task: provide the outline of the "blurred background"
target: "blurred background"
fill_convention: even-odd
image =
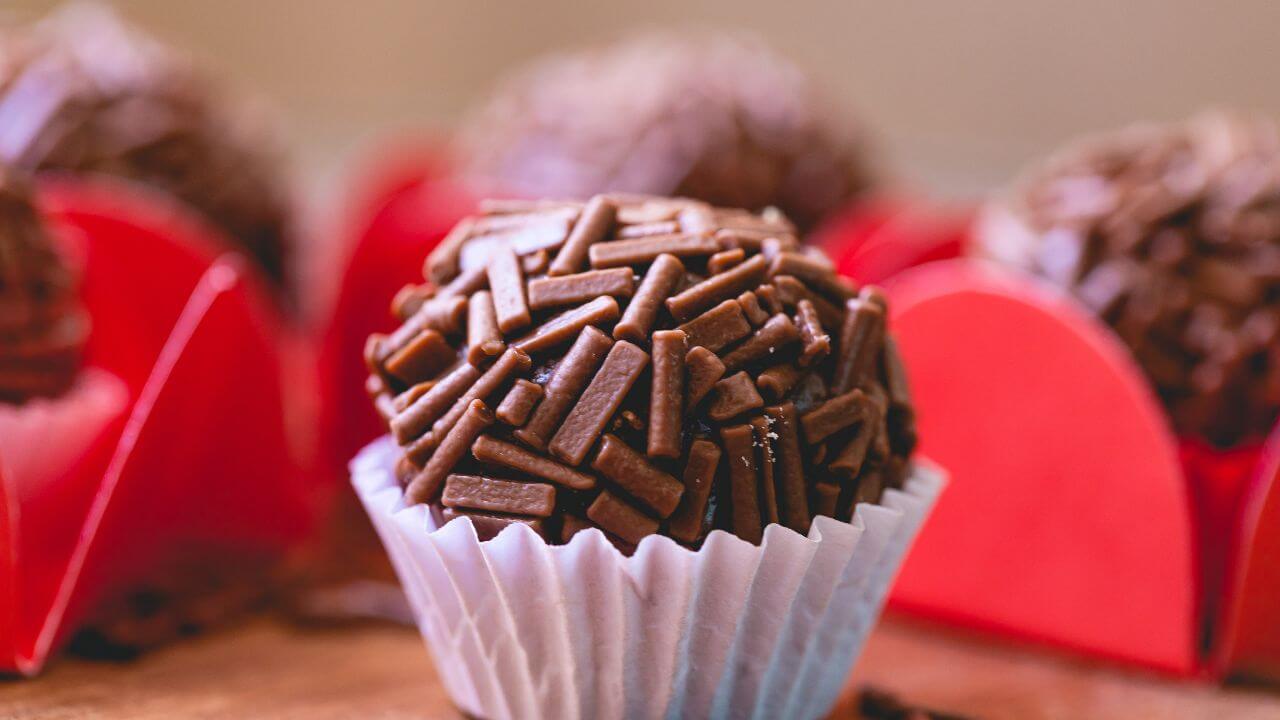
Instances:
[[[231,82],[270,99],[282,111],[291,149],[315,198],[326,198],[344,161],[392,131],[448,126],[470,105],[481,99],[505,69],[548,50],[600,43],[635,27],[728,25],[758,33],[816,77],[824,89],[865,124],[883,144],[881,163],[907,183],[951,197],[965,197],[999,185],[1026,163],[1082,132],[1110,128],[1138,119],[1173,120],[1218,103],[1280,115],[1280,87],[1272,70],[1279,65],[1280,4],[1264,0],[1205,3],[1192,0],[1085,1],[1062,3],[980,0],[973,2],[765,2],[761,0],[656,0],[598,3],[556,0],[528,3],[361,0],[172,2],[168,0],[121,0],[115,4],[128,17],[175,46],[190,48]],[[35,16],[59,4],[53,0],[8,0],[0,11],[18,17]]]
[[[281,314],[301,336],[312,330],[316,336],[290,347],[316,376],[294,383],[304,396],[311,380],[321,389],[314,398],[289,398],[300,425],[319,424],[314,451],[343,492],[346,488],[345,462],[368,440],[386,430],[369,405],[365,382],[368,371],[357,349],[373,331],[389,330],[387,307],[394,291],[404,283],[421,281],[422,256],[457,220],[461,174],[440,181],[422,168],[413,168],[422,175],[403,187],[375,188],[373,208],[353,208],[369,181],[363,174],[391,148],[409,155],[421,139],[448,138],[467,113],[484,104],[502,76],[549,52],[599,46],[645,29],[720,29],[753,33],[799,66],[837,106],[836,118],[844,118],[867,136],[876,181],[883,175],[905,191],[884,193],[889,201],[854,206],[855,187],[826,208],[836,220],[826,242],[842,271],[862,270],[859,281],[872,282],[918,263],[967,253],[974,200],[1008,185],[1017,172],[1083,134],[1111,130],[1136,121],[1179,121],[1211,106],[1227,106],[1280,121],[1280,84],[1274,79],[1280,56],[1275,37],[1280,24],[1280,2],[1247,0],[1215,4],[1185,0],[1134,0],[1124,3],[1091,0],[1063,3],[976,0],[962,4],[905,0],[897,2],[767,2],[759,0],[656,0],[597,3],[563,0],[521,3],[382,0],[223,0],[199,2],[164,0],[112,0],[111,5],[130,21],[168,46],[193,54],[201,66],[231,89],[267,104],[297,183],[276,183],[274,157],[262,152],[255,136],[238,148],[233,135],[215,122],[226,119],[215,114],[192,130],[180,122],[188,117],[177,112],[180,141],[169,147],[163,121],[150,134],[145,120],[167,115],[144,103],[136,112],[101,113],[113,120],[102,125],[119,133],[97,160],[110,167],[126,156],[142,158],[143,171],[172,159],[177,180],[166,190],[196,206],[195,200],[216,198],[234,207],[207,209],[210,220],[245,220],[245,236],[228,238],[241,242],[280,283]],[[1203,716],[1235,715],[1221,710],[1257,705],[1258,717],[1274,717],[1275,695],[1253,698],[1238,686],[1219,694],[1211,687],[1099,670],[1093,661],[1067,660],[1050,653],[1036,656],[1017,647],[993,649],[931,630],[891,624],[874,640],[857,682],[903,688],[946,707],[983,709],[991,699],[1008,700],[1005,717],[1019,717],[1017,703],[1039,710],[1052,705],[1045,697],[1085,698],[1074,707],[1107,706],[1128,714],[1136,698],[1149,693],[1152,707],[1175,708],[1188,703],[1204,708]],[[1271,264],[1243,262],[1224,271],[1210,247],[1224,235],[1207,232],[1191,236],[1186,245],[1198,249],[1174,279],[1194,283],[1206,266],[1209,279],[1223,280],[1206,292],[1212,304],[1200,298],[1166,317],[1180,333],[1192,310],[1210,310],[1200,324],[1218,333],[1200,333],[1209,348],[1242,348],[1246,345],[1223,341],[1227,330],[1257,342],[1216,364],[1205,361],[1210,370],[1253,368],[1258,376],[1267,371],[1269,399],[1280,397],[1280,299],[1280,171],[1276,171],[1273,184],[1258,189],[1266,246],[1257,255]],[[1228,539],[1235,539],[1236,482],[1253,468],[1255,447],[1246,445],[1236,455],[1184,445],[1183,466],[1174,469],[1225,499],[1218,506],[1197,496],[1197,510],[1210,519],[1205,525],[1205,592],[1184,582],[1185,597],[1158,599],[1179,613],[1172,626],[1194,638],[1217,606],[1197,607],[1195,602],[1215,602],[1227,562]],[[382,551],[363,524],[363,512],[348,493],[345,506],[357,519],[336,511],[334,528],[364,532],[363,546],[339,532],[332,533],[339,552],[325,545],[308,558],[318,586],[348,582],[347,571],[389,574]],[[1232,179],[1252,180],[1253,141],[1270,168],[1280,168],[1280,136],[1266,128],[1254,134],[1248,127],[1223,125],[1199,139],[1203,148],[1239,150],[1237,154],[1223,152],[1224,180],[1215,176],[1214,189],[1234,190]],[[312,649],[279,641],[279,630],[255,628],[228,641],[239,644],[244,657],[267,656],[270,670],[257,670],[272,697],[281,695],[270,683],[287,683],[286,673],[295,671],[299,688],[313,685],[305,663],[295,663],[290,653],[314,653]],[[414,637],[363,635],[367,654],[387,662],[362,668],[371,677],[393,667],[406,675],[422,672],[421,648]],[[0,21],[22,22],[46,15],[65,0],[0,0]],[[1248,245],[1255,218],[1231,205],[1227,218],[1236,222],[1224,236]],[[1142,219],[1136,229],[1143,238],[1154,238],[1183,220],[1168,221],[1173,212]],[[1093,168],[1118,198],[1142,200],[1143,181],[1112,180]],[[368,615],[395,615],[374,586],[359,582]],[[745,96],[776,98],[762,72],[749,74]],[[1188,668],[1202,669],[1192,641],[1179,636],[1171,640]],[[1258,617],[1240,627],[1274,627],[1274,607],[1261,592]],[[1280,642],[1263,648],[1271,680],[1280,680]],[[1221,391],[1221,382],[1206,393],[1222,398],[1229,414],[1242,415],[1240,398]],[[289,255],[294,221],[305,225],[303,251]],[[1160,323],[1138,323],[1129,346],[1143,348],[1147,332]],[[344,693],[355,686],[381,696],[384,686],[367,680],[351,680]],[[1280,399],[1264,407],[1263,431],[1272,427],[1280,404]],[[1261,277],[1257,294],[1239,293],[1244,275]],[[745,102],[761,115],[787,115],[784,103],[776,102],[764,110]],[[1121,291],[1141,297],[1142,281],[1136,274]],[[1185,207],[1219,209],[1197,195],[1185,201]],[[295,217],[284,195],[294,195],[306,207]],[[1216,173],[1217,154],[1192,159]],[[1096,269],[1078,254],[1080,280]],[[191,594],[202,599],[217,592],[197,583]],[[1138,533],[1124,527],[1125,537],[1142,539],[1151,528],[1143,525]],[[1153,154],[1176,169],[1183,156]],[[202,580],[218,585],[221,579],[201,565]],[[1084,650],[1108,659],[1115,653],[1086,645]],[[1143,617],[1155,635],[1165,631],[1158,621]],[[1035,466],[1059,470],[1059,464],[1033,458]],[[947,556],[943,576],[960,576]],[[1246,387],[1246,397],[1259,396],[1260,381]],[[407,694],[402,699],[417,711],[421,698]],[[1280,597],[1279,572],[1273,584],[1261,586]],[[1079,645],[1045,633],[1049,644]],[[997,587],[1015,605],[1033,605]],[[119,701],[121,716],[132,717],[133,707]],[[79,84],[54,85],[54,90],[84,90]],[[99,273],[117,283],[118,279],[98,261]],[[967,555],[979,564],[990,556],[977,551]],[[369,224],[346,227],[347,214]],[[134,314],[120,311],[124,326],[132,326]],[[1135,664],[1166,667],[1148,656]],[[20,113],[39,103],[13,102]],[[173,673],[188,673],[180,662],[168,665]],[[101,57],[91,47],[83,54],[93,62]],[[1120,617],[1111,605],[1099,602],[1109,616]],[[311,663],[328,665],[332,661],[314,654]],[[79,106],[68,102],[68,114],[74,121]],[[1245,328],[1245,315],[1264,321]],[[1108,240],[1104,231],[1079,236]],[[1143,367],[1161,366],[1135,354]],[[631,116],[607,108],[608,118]],[[531,111],[504,114],[521,118],[537,114]],[[1026,556],[1039,566],[1041,559],[1028,549]],[[104,679],[91,684],[107,688],[114,680]],[[1163,299],[1177,294],[1161,292],[1147,295]],[[271,583],[252,579],[256,591]],[[335,636],[334,645],[345,645],[347,636]],[[972,476],[991,477],[984,466]],[[1174,378],[1179,382],[1195,375],[1189,371]],[[836,155],[820,144],[818,155]],[[228,233],[234,237],[239,225],[230,222]],[[1146,651],[1139,631],[1136,650]],[[1140,599],[1128,604],[1147,612]],[[313,609],[299,606],[297,615],[304,616]],[[1204,468],[1221,471],[1226,483]],[[1,94],[22,95],[0,85]],[[108,326],[98,314],[95,327],[100,328]],[[973,404],[960,404],[967,418]],[[263,602],[257,594],[241,603]],[[134,129],[143,141],[133,147]],[[837,183],[816,182],[818,187],[835,187]],[[1202,482],[1196,471],[1217,483]],[[301,598],[308,590],[289,589]],[[266,649],[281,646],[277,657]],[[237,667],[230,654],[224,664]],[[1266,558],[1265,545],[1255,556]],[[1023,634],[1039,639],[1035,629]],[[181,193],[189,188],[195,201]],[[678,98],[698,97],[686,91]],[[1217,678],[1217,668],[1204,671]],[[221,99],[210,103],[223,110]],[[1099,634],[1124,635],[1103,629]],[[743,122],[735,116],[727,126]],[[1082,713],[1100,718],[1104,712]],[[290,278],[290,270],[305,278]]]

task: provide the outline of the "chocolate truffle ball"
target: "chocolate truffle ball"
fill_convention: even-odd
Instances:
[[[464,174],[482,190],[531,197],[587,197],[596,193],[617,191],[687,196],[717,205],[757,209],[778,207],[805,229],[865,190],[871,181],[862,144],[845,121],[839,120],[796,66],[756,40],[724,34],[680,35],[639,35],[614,45],[540,59],[504,81],[488,101],[466,122],[459,149]]]
[[[64,171],[122,177],[154,187],[194,207],[278,282],[285,280],[290,228],[289,202],[273,147],[247,105],[237,104],[186,59],[125,24],[103,6],[74,4],[30,28],[11,28],[0,57],[0,159],[33,171]]]
[[[1274,123],[1214,112],[1174,125],[1135,127],[1078,143],[1029,172],[1004,204],[993,211],[980,242],[991,255],[1039,274],[1067,289],[1115,329],[1148,374],[1179,432],[1226,447],[1259,437],[1273,426],[1280,408],[1280,158],[1280,140]]]
[[[52,244],[32,203],[29,183],[13,170],[0,165],[0,402],[19,404],[36,397],[57,397],[71,386],[77,374],[88,329],[88,320],[79,303],[73,277]]]
[[[793,225],[775,211],[759,215],[684,199],[599,195],[585,202],[492,202],[459,224],[427,260],[427,284],[405,287],[392,308],[403,323],[393,334],[371,336],[364,352],[372,373],[367,387],[404,454],[399,469],[409,503],[431,503],[445,519],[469,514],[484,538],[512,523],[525,523],[554,543],[566,541],[580,529],[597,526],[625,550],[658,531],[696,547],[711,529],[721,528],[757,544],[769,522],[806,534],[815,514],[849,520],[856,502],[878,500],[884,488],[902,485],[916,438],[904,370],[888,334],[885,297],[875,288],[855,288],[816,250],[802,247]]]

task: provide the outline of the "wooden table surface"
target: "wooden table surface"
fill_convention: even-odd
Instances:
[[[304,718],[311,720],[346,718],[458,718],[438,681],[415,631],[386,625],[306,630],[263,618],[236,629],[192,640],[123,665],[62,658],[37,680],[0,680],[0,718],[56,720],[76,718],[129,718],[137,720],[184,718]],[[853,690],[867,683],[894,691],[907,701],[982,718],[1205,718],[1280,718],[1280,692],[1187,684],[1000,645],[890,619],[875,632],[833,717],[852,717]]]

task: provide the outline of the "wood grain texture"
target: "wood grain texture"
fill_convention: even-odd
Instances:
[[[197,639],[121,665],[66,659],[54,663],[43,676],[29,681],[6,681],[0,685],[0,719],[67,720],[84,718],[158,720],[177,718],[309,718],[320,720],[353,718],[454,720],[460,716],[447,699],[416,631],[386,626],[316,630],[300,629],[264,619],[241,628]]]
[[[198,639],[147,656],[131,664],[111,664],[62,659],[36,680],[0,680],[0,719],[66,720],[86,718],[156,720],[175,718],[239,718],[333,720],[349,718],[452,720],[461,717],[448,701],[415,631],[385,625],[304,630],[264,618],[235,630]],[[1122,718],[1280,718],[1280,696],[1257,690],[1190,684],[1047,655],[1033,650],[986,644],[979,640],[889,620],[873,636],[833,719],[853,718],[853,692],[867,683],[896,693],[910,703],[991,719]]]
[[[995,644],[975,636],[911,624],[889,617],[873,635],[832,718],[853,718],[854,690],[869,685],[892,691],[908,703],[989,720],[1146,719],[1248,720],[1280,717],[1280,692],[1192,683],[1054,654],[1039,648]]]

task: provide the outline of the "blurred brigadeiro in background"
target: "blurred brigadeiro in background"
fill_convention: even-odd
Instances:
[[[279,154],[254,109],[230,96],[184,56],[127,25],[111,9],[95,4],[72,4],[30,26],[6,27],[0,37],[0,159],[29,170],[100,174],[129,179],[162,191],[192,206],[259,265],[276,284],[287,284],[292,225],[291,199],[282,178]]]
[[[0,163],[0,404],[20,404],[32,398],[60,396],[71,387],[79,369],[83,347],[89,330],[89,320],[76,295],[76,278],[55,248],[32,203],[30,184],[25,177]]]
[[[721,206],[759,210],[775,205],[804,230],[868,189],[872,180],[860,129],[834,112],[797,67],[759,41],[739,34],[653,34],[635,35],[616,44],[540,59],[502,81],[489,100],[466,119],[457,148],[464,176],[483,194],[578,198],[614,191],[691,197]]]
[[[1068,290],[1109,324],[1130,348],[1168,408],[1177,431],[1224,447],[1257,439],[1271,428],[1280,412],[1280,135],[1271,121],[1213,111],[1178,124],[1137,126],[1086,140],[1069,147],[1028,172],[1003,201],[990,208],[979,232],[981,251],[1003,262],[1027,269]]]

